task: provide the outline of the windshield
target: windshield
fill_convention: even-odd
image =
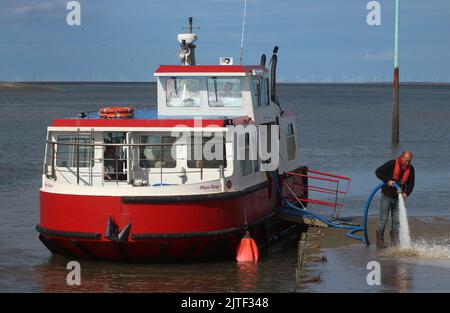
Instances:
[[[200,107],[200,80],[191,78],[178,78],[174,77],[167,80],[167,97],[166,102],[168,107]]]
[[[208,101],[210,107],[243,107],[243,102],[240,79],[236,78],[218,78],[214,77],[209,79],[208,80]]]

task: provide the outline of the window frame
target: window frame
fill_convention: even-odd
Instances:
[[[91,139],[94,139],[94,143],[96,138],[92,138],[91,135],[83,134],[78,135],[75,131],[74,133],[65,133],[55,134],[54,137],[56,142],[55,161],[55,168],[77,168],[76,155],[76,145],[69,145],[76,142],[77,137],[87,139],[87,141],[80,141],[80,143],[90,143]],[[80,154],[79,164],[78,168],[88,169],[95,167],[95,151],[94,147],[84,146],[80,146],[79,156]],[[65,160],[70,164],[66,165],[59,163],[60,159],[59,156],[61,152],[61,147],[69,147],[70,151],[63,153],[69,154],[69,157],[62,159]],[[70,137],[75,140],[68,142],[62,142],[61,146],[59,143],[61,137]],[[84,155],[88,155],[91,154],[91,158],[86,158],[84,159],[80,156]],[[80,150],[84,150],[83,152]],[[81,165],[84,163],[85,165]]]
[[[164,171],[177,169],[179,163],[176,155],[175,159],[172,158],[172,154],[171,152],[172,146],[169,147],[170,150],[169,153],[170,156],[175,165],[170,167],[160,166],[162,167],[149,166],[143,167],[142,164],[143,161],[153,162],[160,161],[158,160],[153,161],[148,159],[142,159],[141,154],[144,153],[146,146],[139,146],[137,150],[138,153],[137,164],[140,170],[146,171],[159,170],[164,169]],[[169,135],[171,133],[151,132],[147,132],[145,133],[135,133],[135,137],[140,144],[149,142],[142,142],[142,137],[159,136],[161,139],[161,144],[163,144],[163,138],[173,138],[173,143],[171,144],[176,144],[177,138]],[[163,156],[165,155],[164,146],[161,146]],[[150,146],[154,143],[149,143]],[[176,148],[175,152],[178,153]],[[141,152],[141,148],[143,151]]]
[[[296,153],[297,146],[296,148],[295,132],[293,122],[288,122],[285,126],[285,130],[286,146],[287,152],[286,150],[288,162],[289,161],[295,160],[297,152]]]
[[[207,167],[203,166],[197,167],[198,166],[193,167],[189,166],[190,162],[195,162],[201,160],[192,160],[189,158],[194,156],[194,151],[192,147],[188,147],[193,144],[194,138],[193,134],[190,137],[190,143],[186,143],[187,147],[187,152],[186,167],[189,169],[198,169],[202,168],[204,170],[216,170],[220,168],[220,164],[216,167]],[[225,170],[227,168],[226,145],[226,133],[222,131],[223,143],[223,147],[222,145],[223,153],[223,161],[221,165],[222,165]],[[216,132],[210,132],[212,136],[206,136],[202,131],[202,157],[203,155],[204,145],[209,141],[216,137],[212,134]],[[217,160],[215,161],[205,161],[208,162],[218,162]],[[205,142],[204,138],[208,138]],[[191,153],[191,155],[189,155],[189,150]]]
[[[204,100],[205,80],[203,77],[183,76],[173,76],[171,77],[167,77],[164,84],[165,96],[165,106],[170,109],[180,109],[178,108],[186,109],[190,109],[197,110],[202,108],[203,106]],[[199,104],[196,106],[185,106],[181,105],[179,106],[173,105],[169,105],[170,101],[169,100],[169,81],[174,80],[172,79],[176,79],[176,81],[181,80],[197,80],[199,84],[199,88],[198,95]]]
[[[218,110],[224,110],[222,109],[231,110],[240,110],[244,108],[245,106],[244,96],[243,91],[243,82],[241,77],[231,76],[209,76],[211,77],[206,77],[205,82],[206,80],[206,94],[207,106],[209,109]],[[239,82],[240,94],[240,98],[235,98],[237,99],[241,99],[241,105],[239,106],[213,106],[210,104],[210,100],[209,95],[210,95],[209,86],[209,81],[212,79],[221,80],[219,79],[228,80],[235,80]]]

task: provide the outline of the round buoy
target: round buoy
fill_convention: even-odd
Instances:
[[[116,107],[105,107],[100,109],[99,112],[99,117],[105,119],[125,118],[129,118],[133,116],[134,114],[134,110],[136,110],[132,107],[120,107],[114,106]]]
[[[237,262],[257,262],[259,258],[259,254],[257,245],[253,239],[250,235],[248,230],[242,239],[237,249],[236,258]]]

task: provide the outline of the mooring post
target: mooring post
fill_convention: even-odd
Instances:
[[[300,288],[302,284],[302,278],[304,261],[306,245],[307,241],[307,235],[308,231],[306,231],[300,233],[300,237],[298,243],[298,264],[296,270],[296,284],[297,288]]]
[[[395,17],[395,37],[394,60],[394,86],[393,97],[392,118],[392,132],[391,143],[395,144],[399,143],[399,0],[396,0]]]

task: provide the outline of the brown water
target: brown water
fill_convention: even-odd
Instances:
[[[412,238],[411,248],[403,250],[395,247],[390,247],[386,249],[376,249],[375,244],[375,238],[371,238],[372,245],[368,246],[356,244],[349,239],[343,240],[341,234],[334,230],[324,230],[325,235],[319,239],[311,238],[309,244],[310,260],[316,261],[307,264],[304,277],[307,283],[303,285],[302,291],[311,292],[450,292],[450,218],[420,217],[410,218]],[[372,286],[367,284],[366,278],[370,271],[367,268],[367,264],[372,261],[380,262],[381,274],[381,284]],[[371,220],[370,229],[375,229],[377,221]],[[327,262],[320,262],[324,255]],[[386,239],[389,243],[388,235]],[[315,233],[314,229],[311,234]]]
[[[327,255],[328,263],[311,263],[305,278],[320,276],[320,282],[306,284],[300,289],[296,289],[295,270],[297,262],[297,248],[294,240],[277,246],[257,264],[239,265],[232,261],[178,264],[118,264],[81,261],[82,284],[79,288],[66,286],[67,259],[52,256],[40,242],[34,228],[39,219],[38,191],[43,158],[45,130],[52,118],[73,116],[82,111],[96,110],[104,105],[132,105],[140,108],[155,105],[155,84],[52,84],[50,88],[0,89],[0,107],[3,111],[0,126],[0,221],[2,232],[0,239],[0,291],[38,292],[49,291],[109,291],[113,292],[134,291],[160,292],[193,291],[279,292],[312,291],[450,291],[449,260],[432,258],[433,249],[398,254],[385,251],[381,254],[372,246],[368,247],[344,237],[344,232],[336,230],[335,239],[328,237],[321,240],[322,250],[316,252]],[[450,205],[448,194],[450,187],[450,122],[450,86],[407,86],[402,88],[401,145],[392,147],[389,143],[390,114],[392,94],[389,86],[345,85],[293,85],[280,85],[279,92],[281,104],[297,113],[299,123],[300,149],[303,163],[313,168],[335,172],[352,177],[351,191],[346,200],[344,215],[360,215],[368,194],[377,183],[373,173],[375,168],[407,148],[415,151],[416,189],[406,204],[410,218],[413,241],[422,238],[448,248]],[[369,287],[365,282],[368,260],[381,260],[383,278],[381,287]],[[375,197],[371,213],[377,214],[379,197]]]

